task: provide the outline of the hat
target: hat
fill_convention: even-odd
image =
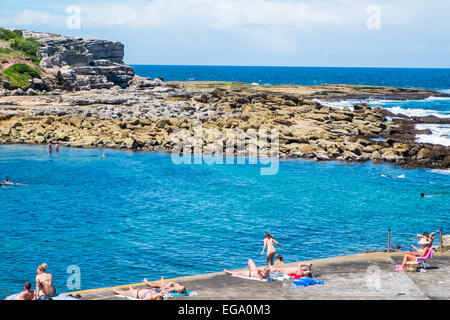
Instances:
[[[429,243],[425,238],[421,238],[419,242],[418,243],[418,244],[423,245],[429,244]]]

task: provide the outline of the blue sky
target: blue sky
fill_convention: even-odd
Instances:
[[[6,27],[120,41],[126,45],[125,61],[130,64],[154,64],[300,66],[432,67],[450,67],[450,0],[425,1],[421,0],[303,0],[151,0],[109,1],[59,0],[36,1],[0,0],[0,25]],[[81,29],[68,28],[67,20],[72,15],[65,10],[74,4],[80,9]]]

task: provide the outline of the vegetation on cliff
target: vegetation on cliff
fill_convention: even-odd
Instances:
[[[11,87],[25,89],[29,87],[29,80],[36,78],[40,78],[39,72],[35,69],[27,65],[22,63],[18,63],[11,66],[4,70],[3,70],[2,74],[9,80],[9,84]]]

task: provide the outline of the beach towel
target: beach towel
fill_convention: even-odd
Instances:
[[[324,281],[307,277],[301,277],[300,279],[296,279],[292,281],[292,285],[290,286],[299,287],[305,287],[311,285],[323,285],[324,283]]]
[[[181,294],[177,292],[171,292],[170,295],[175,296],[196,296],[198,295],[197,292],[186,290],[186,293],[182,294]]]
[[[49,298],[52,300],[80,300],[73,297],[64,295],[62,294],[60,294],[56,296]],[[8,300],[15,300],[19,293],[17,293],[8,297]]]
[[[53,300],[80,300],[71,296],[67,296],[63,294],[58,294],[57,296],[50,298]]]
[[[16,293],[16,294],[11,295],[7,297],[7,300],[15,300],[16,298],[19,294],[20,293]]]
[[[266,279],[252,278],[254,277],[250,278],[245,276],[235,275],[231,275],[234,277],[250,280],[262,281],[263,282],[278,281],[282,281],[290,279],[290,277],[288,276],[281,276],[274,278],[270,277],[264,278]]]

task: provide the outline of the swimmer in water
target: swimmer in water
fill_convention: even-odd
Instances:
[[[439,196],[441,195],[426,195],[423,193],[421,193],[420,196],[422,197],[429,198]]]
[[[9,181],[7,178],[5,178],[3,183],[6,185],[14,185],[14,183]]]
[[[56,144],[55,149],[56,152],[59,152],[59,146],[60,148],[59,144]]]
[[[48,151],[49,153],[52,152],[52,145],[50,141],[48,144]]]
[[[378,175],[381,177],[387,177],[387,175],[383,174]]]

